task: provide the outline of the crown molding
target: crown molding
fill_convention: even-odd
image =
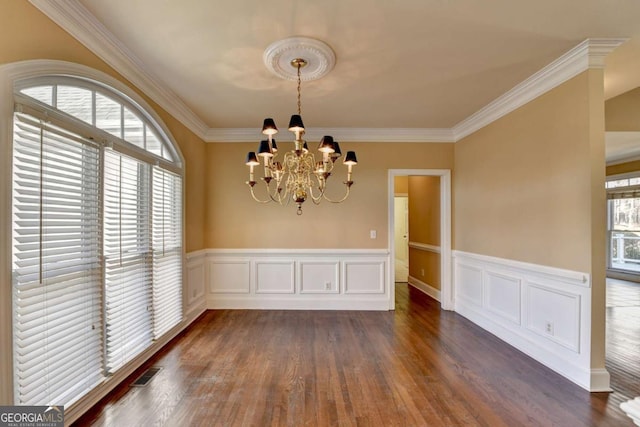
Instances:
[[[445,128],[435,129],[431,128],[314,128],[305,133],[305,138],[309,141],[319,141],[325,135],[332,135],[340,142],[400,142],[423,143],[451,143],[455,142],[452,130]],[[223,143],[246,142],[254,142],[265,138],[261,133],[260,128],[210,128],[203,139],[207,142]],[[275,139],[279,139],[276,134]]]
[[[628,39],[625,38],[612,38],[608,39],[586,39],[575,47],[478,111],[457,124],[452,129],[456,141],[457,141],[484,127],[563,83],[590,68],[604,68],[604,60],[607,54]]]
[[[594,38],[585,40],[559,58],[467,118],[450,128],[318,128],[310,131],[307,135],[309,139],[318,140],[325,134],[335,134],[340,141],[359,142],[456,142],[529,102],[589,68],[603,68],[606,55],[628,39],[626,38]],[[162,81],[146,70],[145,65],[77,0],[29,0],[33,5],[104,61],[189,129],[206,142],[244,142],[255,141],[260,138],[260,130],[251,128],[210,128],[174,93],[165,86]]]
[[[141,61],[102,24],[95,17],[92,13],[79,2],[75,0],[28,0],[38,9],[129,81],[140,90],[197,135],[203,139],[208,127],[179,97],[165,86],[162,81],[149,72]]]

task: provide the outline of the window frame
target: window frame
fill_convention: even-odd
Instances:
[[[625,173],[607,176],[605,182],[605,188],[607,196],[607,204],[606,208],[607,212],[606,247],[606,267],[608,271],[630,275],[640,275],[640,272],[635,270],[613,267],[612,256],[613,234],[622,230],[614,230],[613,209],[614,211],[613,199],[616,199],[615,194],[628,193],[638,193],[640,198],[640,185],[635,183],[631,185],[630,180],[640,178],[640,171],[634,171]],[[629,180],[628,185],[624,185],[609,187],[609,183],[622,180]],[[640,232],[640,228],[638,231],[631,230],[630,232]],[[626,197],[617,197],[621,199]]]
[[[71,77],[91,82],[120,94],[140,108],[157,127],[158,135],[165,138],[175,152],[175,166],[166,168],[182,176],[182,218],[185,218],[184,165],[184,158],[179,147],[165,123],[145,99],[136,91],[120,80],[99,70],[80,64],[65,61],[44,59],[35,59],[4,64],[0,64],[0,228],[0,253],[6,254],[0,257],[0,299],[0,345],[7,349],[12,347],[13,330],[12,283],[11,275],[12,233],[12,173],[14,93],[17,86],[27,79],[50,77]],[[6,379],[0,386],[0,401],[12,402],[14,389],[13,380],[13,352],[3,352],[0,356],[0,376]],[[116,385],[118,381],[134,370],[137,365],[128,368],[108,381],[97,391],[98,395],[103,395]],[[186,268],[182,269],[182,310],[186,308],[185,290],[186,286]],[[183,221],[182,228],[182,265],[185,266],[185,225]],[[71,407],[70,414],[75,411],[74,407],[81,408],[88,403],[79,402]],[[150,355],[160,347],[154,345],[146,357]],[[92,402],[93,397],[88,397],[82,401]],[[160,346],[171,337],[159,341]],[[134,155],[136,150],[130,150]]]
[[[100,82],[79,77],[50,75],[34,78],[28,78],[17,81],[14,87],[14,102],[22,105],[26,112],[33,115],[41,116],[39,109],[45,109],[48,114],[40,118],[48,120],[55,124],[62,125],[81,135],[92,134],[99,135],[97,141],[133,157],[151,163],[156,162],[178,174],[182,175],[183,163],[182,157],[173,138],[169,137],[166,131],[149,112],[129,97]],[[62,85],[79,87],[93,92],[92,102],[95,107],[95,92],[98,92],[118,102],[124,107],[135,113],[139,113],[141,120],[155,131],[163,146],[168,150],[173,160],[164,158],[137,146],[102,129],[25,94],[20,92],[24,89],[35,86],[47,86],[50,85],[58,86]],[[96,122],[95,109],[92,109],[92,122]]]

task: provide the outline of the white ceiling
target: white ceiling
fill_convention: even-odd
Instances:
[[[451,128],[588,38],[624,37],[630,39],[607,57],[605,73],[605,91],[608,98],[640,86],[640,0],[541,0],[535,1],[489,0],[274,0],[267,2],[256,0],[215,1],[207,0],[63,0],[60,7],[86,8],[91,15],[84,16],[105,25],[105,36],[114,40],[147,76],[172,92],[209,128],[259,128],[264,117],[271,116],[282,129],[296,107],[295,82],[282,80],[270,73],[263,64],[262,55],[265,48],[274,41],[291,36],[305,36],[319,39],[332,46],[337,58],[336,67],[325,78],[302,84],[302,112],[306,127],[352,128]],[[31,0],[33,4],[56,3],[52,0]]]

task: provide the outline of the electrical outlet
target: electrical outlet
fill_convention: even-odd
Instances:
[[[425,270],[423,269],[421,269],[421,276],[424,277],[425,275]]]
[[[370,230],[370,238],[372,239],[376,239],[377,237],[377,231],[375,230]]]
[[[331,290],[331,282],[325,282],[324,287],[325,285],[325,290]]]
[[[553,335],[553,323],[549,321],[546,321],[545,324],[545,332],[550,335]]]

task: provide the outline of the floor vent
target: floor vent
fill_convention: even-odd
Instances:
[[[137,379],[131,384],[131,386],[138,387],[143,387],[147,385],[151,380],[162,368],[160,367],[151,367],[146,371]]]

